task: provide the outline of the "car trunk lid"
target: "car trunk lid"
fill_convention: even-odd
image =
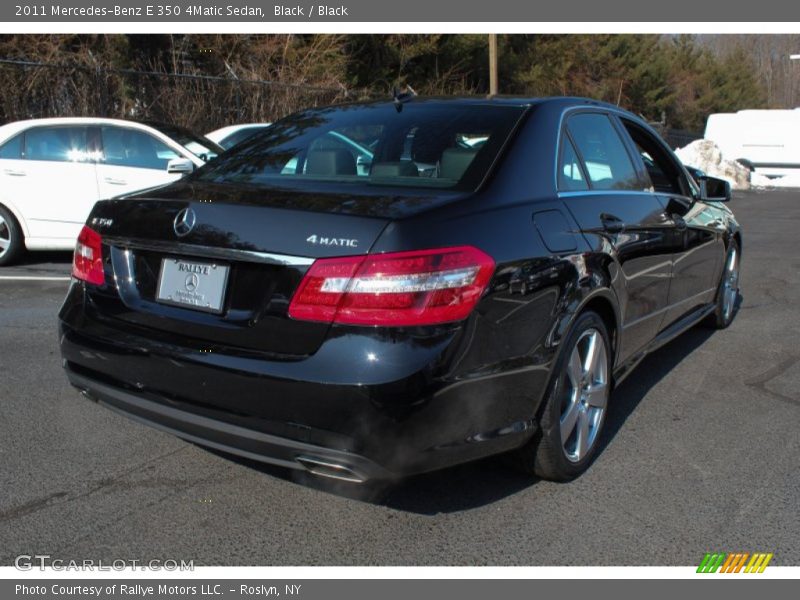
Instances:
[[[368,216],[350,211],[320,211],[332,202],[330,197],[294,194],[291,202],[257,202],[242,196],[202,193],[185,194],[182,185],[177,193],[167,194],[163,190],[97,203],[88,224],[100,233],[113,276],[104,287],[91,290],[91,303],[98,316],[114,319],[117,323],[156,337],[174,341],[178,335],[182,343],[215,352],[251,351],[289,358],[312,354],[323,341],[329,326],[321,323],[295,321],[288,317],[288,305],[304,274],[316,258],[366,254],[390,220],[384,217]],[[195,305],[187,304],[199,297],[203,300]]]

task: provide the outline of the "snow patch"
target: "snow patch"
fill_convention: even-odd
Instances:
[[[795,173],[781,177],[771,178],[759,174],[754,172],[751,176],[751,186],[759,188],[800,188],[800,173]]]
[[[750,170],[740,163],[734,160],[728,160],[723,157],[719,148],[713,141],[702,139],[693,142],[682,148],[676,149],[675,153],[685,165],[694,167],[704,171],[707,175],[728,181],[734,190],[747,190],[751,188]]]
[[[735,160],[726,159],[717,145],[712,140],[703,139],[692,142],[683,148],[676,149],[675,153],[684,164],[702,170],[708,175],[726,180],[731,184],[733,190],[747,190],[753,188],[800,188],[800,173],[793,174],[776,178],[771,178],[759,173],[751,171],[746,167]]]

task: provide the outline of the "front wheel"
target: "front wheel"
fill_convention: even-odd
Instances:
[[[726,260],[717,294],[717,302],[715,310],[709,317],[708,322],[712,327],[719,329],[727,328],[732,323],[736,312],[739,290],[740,249],[736,240],[731,239],[726,256]]]
[[[24,242],[21,228],[12,214],[2,206],[0,206],[0,266],[4,266],[12,264],[18,260],[24,251]]]
[[[540,433],[528,444],[519,450],[517,456],[521,465],[525,470],[545,479],[557,481],[569,481],[583,473],[588,467],[596,454],[602,428],[604,424],[611,385],[611,353],[608,333],[603,320],[598,314],[590,311],[579,316],[565,342],[552,374],[540,423]]]

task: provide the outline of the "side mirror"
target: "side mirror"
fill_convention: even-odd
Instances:
[[[725,180],[706,175],[702,175],[699,179],[700,193],[700,197],[703,201],[726,202],[730,201],[732,196],[730,184]]]
[[[698,168],[692,166],[684,165],[686,170],[695,182],[699,185],[700,179],[706,175],[705,172]]]
[[[184,175],[190,173],[194,170],[194,163],[190,160],[186,158],[173,158],[167,164],[167,172],[173,174],[179,174]]]

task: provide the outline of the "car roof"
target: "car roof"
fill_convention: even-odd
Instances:
[[[29,119],[11,122],[7,123],[0,127],[0,140],[4,139],[18,132],[33,126],[79,125],[113,125],[129,127],[152,131],[152,127],[138,121],[121,119],[90,117],[55,117],[51,118]]]
[[[525,108],[535,105],[554,104],[566,107],[575,106],[600,107],[617,110],[625,110],[615,105],[589,98],[565,96],[543,97],[537,97],[510,95],[474,95],[470,96],[413,96],[400,101],[404,104],[415,104],[422,103],[432,105],[462,105],[466,106],[475,105],[498,105],[513,106]],[[347,106],[371,106],[394,105],[395,101],[390,98],[348,103]]]
[[[215,134],[221,134],[227,132],[233,132],[241,130],[256,128],[265,128],[271,125],[271,122],[251,122],[245,123],[227,125],[210,131],[204,135]]]

